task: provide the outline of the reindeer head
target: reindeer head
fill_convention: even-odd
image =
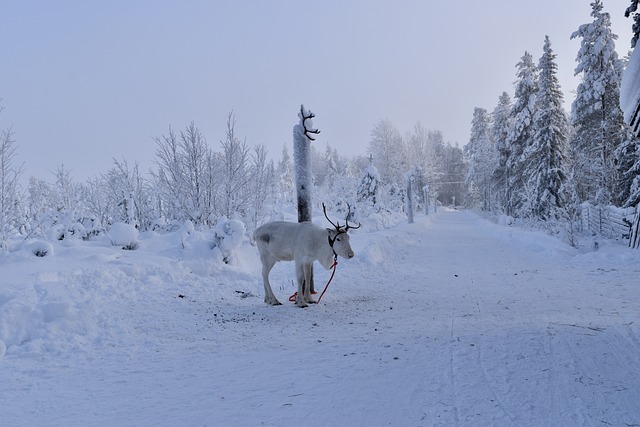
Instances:
[[[323,203],[323,210],[325,217],[334,228],[335,229],[327,228],[328,234],[329,232],[328,240],[336,258],[338,255],[348,259],[353,258],[355,255],[350,245],[350,239],[348,233],[347,235],[349,229],[356,229],[361,227],[360,223],[355,227],[348,225],[348,219],[351,214],[351,209],[349,204],[347,204],[348,208],[348,212],[346,217],[344,226],[339,225],[339,222],[333,223],[328,217],[325,204]]]

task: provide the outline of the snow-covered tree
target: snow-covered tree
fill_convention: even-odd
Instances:
[[[508,136],[509,156],[506,166],[510,172],[508,181],[509,197],[505,211],[511,215],[520,215],[522,207],[526,198],[525,186],[527,177],[523,174],[525,165],[522,155],[525,150],[532,142],[534,133],[533,126],[534,109],[537,87],[537,69],[530,54],[526,51],[516,66],[518,79],[516,83],[514,98],[509,117],[512,125]]]
[[[153,186],[157,189],[159,200],[158,210],[161,217],[169,221],[183,221],[188,218],[184,212],[186,204],[185,191],[183,191],[185,184],[182,168],[182,154],[176,133],[170,126],[168,135],[164,135],[154,138],[157,146],[156,153],[156,157],[157,171],[152,173]]]
[[[184,131],[180,132],[179,144],[182,151],[182,168],[183,190],[185,193],[189,218],[196,224],[203,224],[207,222],[208,216],[208,207],[205,199],[207,178],[207,167],[206,161],[210,149],[206,141],[199,128],[195,126],[194,122],[191,122]]]
[[[438,184],[438,198],[442,203],[454,205],[460,205],[464,204],[465,188],[464,183],[467,167],[464,158],[463,150],[456,144],[455,146],[448,143],[444,147],[442,159],[443,170],[443,174]],[[430,188],[430,192],[433,192],[433,188]]]
[[[23,172],[23,165],[19,165],[15,163],[17,147],[13,138],[11,129],[0,131],[0,249],[4,248],[8,239],[17,232],[22,222],[20,212],[20,190],[19,181],[20,177]]]
[[[413,128],[413,132],[407,135],[406,140],[406,159],[405,163],[414,171],[414,188],[419,189],[424,187],[425,185],[430,184],[433,190],[437,189],[444,174],[443,167],[444,145],[444,139],[441,131],[426,130],[419,121]],[[414,194],[420,193],[415,190]]]
[[[242,216],[246,213],[247,203],[251,195],[249,190],[251,182],[254,176],[250,168],[250,149],[244,140],[240,140],[236,135],[235,130],[235,116],[230,112],[227,121],[226,139],[221,142],[222,151],[221,155],[222,205],[222,215],[228,218],[232,218],[239,215]]]
[[[253,154],[251,155],[250,176],[253,178],[250,180],[247,193],[249,194],[247,213],[244,218],[251,230],[255,229],[268,214],[264,210],[266,203],[275,199],[277,191],[276,174],[275,168],[272,161],[267,160],[268,151],[264,145],[259,145],[254,148]]]
[[[619,102],[621,77],[623,65],[615,50],[616,35],[612,33],[609,13],[603,12],[602,1],[596,0],[591,3],[593,21],[582,25],[572,34],[571,38],[581,38],[581,46],[576,59],[575,75],[581,75],[582,80],[577,89],[576,97],[572,105],[572,123],[575,129],[575,133],[570,145],[577,191],[581,199],[604,204],[616,202],[617,171],[614,153],[626,136],[626,128]]]
[[[198,225],[207,224],[212,205],[210,198],[212,193],[210,185],[218,185],[218,180],[211,180],[211,151],[204,137],[193,122],[178,135],[170,126],[169,134],[155,139],[157,146],[156,154],[158,170],[153,173],[152,180],[159,199],[159,213],[168,220],[182,222],[188,219]]]
[[[365,210],[376,212],[381,208],[380,204],[379,195],[381,182],[380,181],[380,175],[373,163],[373,157],[369,156],[369,164],[364,171],[362,178],[357,190],[357,200]]]
[[[104,186],[104,191],[108,198],[108,203],[111,207],[111,215],[110,222],[123,222],[146,230],[152,225],[155,218],[152,217],[146,182],[141,175],[137,163],[131,168],[126,159],[118,160],[114,158],[114,167],[105,174],[103,182]]]
[[[106,227],[114,222],[112,204],[109,192],[105,190],[106,185],[104,176],[90,178],[84,185],[85,202],[87,206],[87,210],[90,214],[94,222],[91,233],[97,234],[106,229]],[[33,178],[29,186],[30,200],[37,202],[42,196],[41,186],[46,186],[46,183],[37,181]],[[38,209],[31,208],[32,213]]]
[[[564,185],[567,179],[566,170],[567,119],[563,106],[563,97],[557,76],[556,56],[551,47],[550,38],[546,36],[542,55],[538,67],[539,71],[538,88],[535,103],[533,123],[534,134],[532,143],[523,154],[525,169],[532,195],[529,200],[532,216],[544,220],[558,217],[558,210],[564,206],[565,202]]]
[[[286,145],[283,145],[282,157],[277,166],[277,171],[279,194],[279,199],[286,204],[293,204],[294,200],[294,188],[295,188],[292,162]]]
[[[71,237],[78,238],[85,238],[85,224],[91,215],[87,208],[82,185],[75,182],[71,174],[71,170],[67,169],[64,165],[60,165],[55,172],[55,182],[51,189],[51,199],[52,222],[54,226],[52,230],[54,238],[61,240]]]
[[[491,177],[493,170],[494,158],[490,132],[491,128],[491,122],[490,117],[486,109],[475,107],[473,116],[470,139],[468,144],[464,147],[464,153],[469,166],[465,180],[469,188],[475,187],[479,193],[481,205],[482,210],[490,210],[491,190]]]
[[[407,168],[405,161],[405,145],[402,137],[399,131],[389,120],[381,119],[371,132],[371,138],[368,148],[368,154],[373,156],[376,160],[382,179],[390,183],[400,186],[404,186],[404,174]]]
[[[504,91],[499,98],[499,102],[493,111],[492,116],[493,118],[492,123],[491,134],[497,157],[495,167],[493,174],[494,196],[496,200],[497,207],[510,216],[508,200],[510,199],[509,188],[510,171],[508,164],[511,158],[511,145],[508,138],[512,127],[510,114],[511,108],[511,97]]]

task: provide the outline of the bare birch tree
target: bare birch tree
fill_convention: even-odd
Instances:
[[[17,148],[13,139],[13,133],[10,128],[0,133],[0,248],[6,248],[6,242],[17,230],[20,225],[19,216],[19,180],[24,168],[23,164],[19,165],[15,165],[15,159]]]

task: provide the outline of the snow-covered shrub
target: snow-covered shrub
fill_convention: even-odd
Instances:
[[[139,232],[134,226],[126,223],[116,222],[110,228],[109,234],[112,246],[120,246],[126,250],[133,250],[137,248],[139,241]]]
[[[28,251],[32,253],[38,257],[44,257],[53,254],[53,246],[48,242],[40,240],[36,240],[28,245]]]
[[[241,246],[246,230],[245,224],[238,220],[232,219],[230,220],[223,217],[219,220],[214,229],[214,245],[221,251],[224,263],[229,263],[232,259],[233,251],[237,249]]]
[[[505,215],[503,214],[499,216],[498,221],[499,224],[505,226],[510,226],[514,224],[514,222],[515,222],[513,217],[509,215]]]
[[[76,239],[89,240],[90,237],[99,235],[103,230],[99,227],[88,229],[80,222],[72,222],[67,224],[63,223],[59,223],[52,226],[47,233],[47,235],[50,240],[65,241],[67,242]]]

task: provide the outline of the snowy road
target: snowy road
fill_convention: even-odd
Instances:
[[[71,289],[82,289],[84,305],[96,309],[98,321],[90,342],[74,342],[73,351],[49,351],[45,344],[28,351],[25,343],[8,349],[0,364],[0,425],[77,425],[340,426],[523,426],[640,425],[640,304],[638,252],[620,247],[603,247],[597,252],[579,253],[551,237],[493,225],[467,212],[447,211],[381,232],[353,234],[352,241],[357,258],[339,263],[337,274],[321,304],[301,310],[289,303],[278,307],[264,306],[258,269],[252,266],[229,272],[196,271],[196,261],[168,264],[166,260],[140,252],[105,261],[103,266],[76,261],[72,270],[15,272],[12,276],[24,286],[38,289],[59,282]],[[293,264],[280,263],[272,271],[273,290],[283,302],[292,289]],[[316,271],[317,284],[329,278],[328,271]],[[44,297],[35,295],[34,307],[43,307]],[[57,326],[68,336],[72,328],[63,324]],[[43,340],[57,335],[48,328]],[[105,283],[87,285],[97,276]],[[68,312],[80,304],[75,296]],[[0,286],[0,315],[3,302]]]

